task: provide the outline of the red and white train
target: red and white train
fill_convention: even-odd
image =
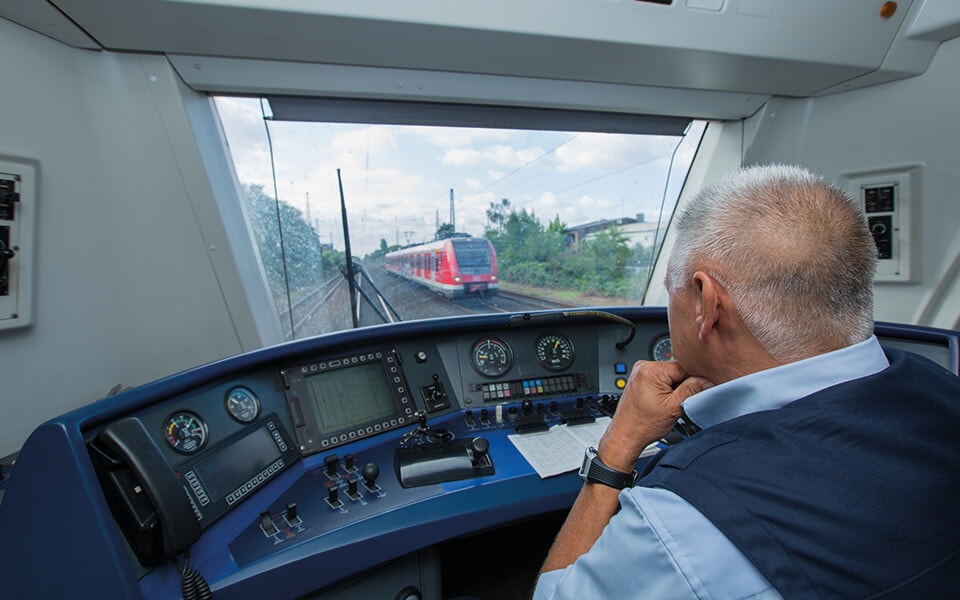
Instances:
[[[459,297],[471,294],[494,293],[498,291],[497,260],[494,248],[490,241],[484,238],[459,237],[446,239],[410,247],[389,253],[385,256],[385,267],[394,273],[417,282],[450,298]]]

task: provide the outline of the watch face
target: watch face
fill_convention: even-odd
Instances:
[[[623,489],[627,487],[631,487],[635,482],[637,478],[636,470],[630,473],[623,473],[607,467],[599,458],[595,448],[589,446],[584,453],[584,459],[579,472],[580,477],[586,482],[599,483],[618,489]]]
[[[586,452],[585,450],[583,461],[579,471],[579,475],[585,482],[587,478],[592,460],[596,455],[596,451],[592,448],[587,448]]]

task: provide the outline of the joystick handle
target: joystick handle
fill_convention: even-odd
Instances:
[[[490,445],[488,440],[482,437],[476,437],[471,440],[470,447],[471,461],[474,467],[479,466],[480,461],[488,454]]]
[[[379,467],[374,463],[368,463],[363,468],[361,473],[367,486],[371,487],[375,484],[376,480],[380,473]]]

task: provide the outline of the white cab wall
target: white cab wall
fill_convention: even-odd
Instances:
[[[776,99],[749,122],[744,130],[752,133],[746,141],[744,164],[776,162],[798,163],[838,180],[847,174],[920,166],[919,196],[914,201],[915,236],[912,249],[918,253],[919,272],[911,283],[876,283],[876,319],[951,328],[960,328],[960,165],[960,126],[957,121],[960,92],[960,37],[942,44],[927,71],[917,77],[835,95],[809,99]]]
[[[105,396],[114,385],[134,386],[259,345],[249,314],[233,298],[238,275],[225,266],[233,262],[184,110],[182,91],[165,58],[116,54],[73,49],[0,18],[0,153],[0,159],[33,162],[37,173],[33,326],[0,332],[0,456],[15,452],[38,423]]]

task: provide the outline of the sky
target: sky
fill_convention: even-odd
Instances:
[[[508,199],[511,207],[534,213],[544,224],[557,217],[568,226],[644,213],[646,221],[657,221],[664,201],[664,184],[676,149],[666,205],[671,210],[699,140],[699,134],[680,137],[408,126],[264,121],[259,98],[218,98],[217,105],[240,183],[261,185],[271,197],[274,192],[274,170],[271,166],[271,142],[278,198],[306,212],[309,200],[309,215],[322,242],[344,249],[338,178],[339,169],[345,198],[353,253],[361,256],[380,247],[382,238],[390,245],[432,241],[438,225],[450,222],[450,194],[453,189],[456,231],[482,236],[490,203]],[[269,106],[264,100],[264,111],[269,115]]]

